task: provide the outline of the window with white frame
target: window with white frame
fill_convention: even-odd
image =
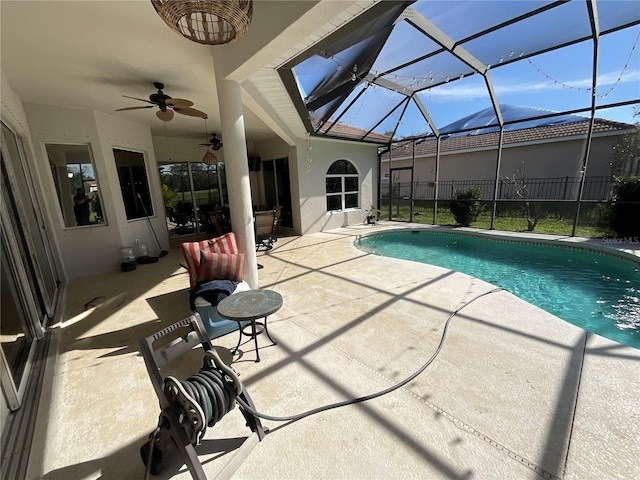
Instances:
[[[357,170],[353,164],[347,160],[342,159],[334,162],[329,168],[326,175],[326,193],[327,211],[336,211],[359,207],[359,178]]]

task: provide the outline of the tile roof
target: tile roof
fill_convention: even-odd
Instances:
[[[587,136],[589,120],[583,120],[577,122],[555,125],[542,126],[516,130],[509,130],[504,132],[503,145],[533,142],[557,138],[561,139],[566,137]],[[477,135],[447,136],[442,137],[440,149],[441,153],[465,150],[475,150],[498,146],[499,132],[491,132]],[[594,124],[594,134],[600,134],[610,132],[622,132],[633,127],[633,125],[619,122],[596,118]],[[416,144],[416,156],[436,155],[436,137],[429,137]],[[398,143],[392,148],[393,158],[411,157],[412,153],[412,140],[402,143]],[[382,156],[383,159],[389,159],[389,152]]]
[[[366,130],[351,126],[338,122],[334,126],[332,122],[326,122],[320,130],[320,133],[325,134],[328,136],[335,135],[337,136],[351,138],[360,140],[366,135],[367,131]],[[380,134],[373,132],[366,136],[366,140],[387,142],[391,139],[388,135]]]

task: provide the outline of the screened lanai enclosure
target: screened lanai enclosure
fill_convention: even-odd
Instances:
[[[606,237],[607,205],[614,199],[617,175],[639,175],[638,127],[640,100],[640,57],[637,47],[640,34],[640,3],[633,1],[599,0],[545,1],[447,1],[419,0],[404,2],[382,2],[278,70],[311,136],[347,138],[380,144],[379,210],[386,219],[442,224],[453,223],[447,204],[458,191],[475,189],[484,208],[474,227],[516,229],[529,228],[533,219],[541,232]]]

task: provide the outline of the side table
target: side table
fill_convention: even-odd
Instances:
[[[264,331],[274,346],[278,344],[270,337],[267,326],[267,317],[277,311],[282,307],[283,301],[282,296],[277,292],[270,290],[262,290],[258,289],[245,291],[236,293],[225,298],[217,305],[218,312],[221,317],[239,322],[239,338],[237,346],[233,352],[234,354],[238,351],[243,335],[253,337],[255,344],[256,358],[255,362],[260,362],[257,336]],[[251,321],[250,325],[243,326],[242,322]],[[257,322],[256,320],[264,317],[264,322]],[[247,332],[248,328],[251,332]]]

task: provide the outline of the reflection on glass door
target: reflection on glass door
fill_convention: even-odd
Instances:
[[[166,212],[167,226],[170,236],[175,236],[203,232],[219,234],[230,229],[228,209],[228,199],[226,189],[226,177],[223,163],[210,165],[200,162],[182,162],[178,163],[168,163],[160,165],[160,177],[163,190],[164,207]]]
[[[24,152],[19,139],[2,123],[2,137],[3,141],[2,158],[2,194],[4,206],[7,212],[7,222],[11,222],[11,228],[17,238],[17,245],[24,260],[25,266],[33,296],[38,302],[38,309],[41,313],[40,318],[43,322],[54,314],[54,304],[56,299],[60,278],[53,258],[53,254],[42,214],[31,178],[25,169],[24,162]]]
[[[170,235],[181,235],[195,233],[195,215],[193,201],[193,197],[189,173],[188,163],[180,163],[162,164],[160,167],[160,175],[163,192],[163,198],[167,221],[167,224]]]
[[[3,359],[6,363],[6,367],[9,372],[11,381],[9,385],[2,385],[5,392],[9,391],[8,399],[13,399],[10,406],[12,410],[19,406],[19,399],[17,393],[18,387],[22,382],[31,348],[34,341],[34,337],[28,323],[28,316],[20,299],[20,288],[13,269],[7,249],[6,237],[3,231],[2,239],[1,262],[2,262],[0,292],[0,335]]]
[[[267,208],[278,206],[282,207],[281,212],[280,225],[287,228],[293,228],[292,206],[288,158],[280,158],[280,159],[265,161],[262,164],[266,205]]]
[[[1,233],[0,338],[1,342],[0,355],[1,384],[6,404],[10,410],[18,409],[26,386],[37,341],[44,338],[44,329],[49,317],[53,316],[59,282],[59,278],[45,224],[31,177],[28,173],[26,156],[20,137],[16,135],[3,122],[2,127],[2,144],[0,159],[0,229]],[[2,409],[2,425],[6,420],[6,410]]]

